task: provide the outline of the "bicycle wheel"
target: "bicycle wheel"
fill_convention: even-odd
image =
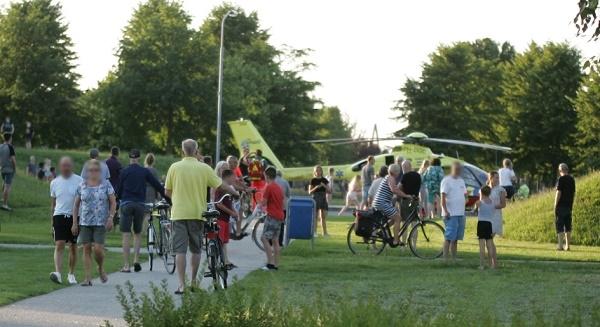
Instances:
[[[347,243],[350,250],[353,254],[358,255],[379,255],[385,248],[387,244],[384,240],[383,236],[385,235],[383,228],[379,226],[374,230],[371,237],[364,237],[356,235],[355,230],[355,224],[353,223],[350,227],[347,236]]]
[[[227,287],[227,282],[228,272],[225,264],[223,250],[220,239],[211,241],[213,249],[211,257],[213,261],[212,267],[214,267],[213,274],[213,286],[215,290],[226,289]]]
[[[252,204],[251,197],[245,193],[242,193],[242,195],[240,199],[240,207],[242,215],[242,219],[243,217],[244,219],[248,217],[252,214]]]
[[[412,229],[410,233],[408,242],[412,253],[417,257],[424,259],[432,259],[439,258],[443,253],[443,244],[445,239],[444,234],[444,228],[434,221],[426,220],[417,223]]]
[[[171,224],[169,222],[162,226],[162,236],[164,241],[163,250],[163,254],[162,256],[164,265],[166,270],[169,274],[174,274],[176,267],[175,256],[172,252]]]
[[[252,234],[252,238],[254,242],[261,251],[264,251],[264,247],[261,239],[264,221],[264,217],[259,219],[258,219],[253,227]]]
[[[147,242],[147,248],[149,260],[149,270],[152,271],[153,267],[154,254],[156,250],[155,251],[156,246],[155,242],[156,236],[156,232],[153,224],[151,220],[147,228],[146,240]]]

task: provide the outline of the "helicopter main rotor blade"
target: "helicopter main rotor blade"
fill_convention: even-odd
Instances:
[[[499,151],[508,152],[512,151],[512,148],[498,145],[481,143],[471,141],[455,140],[451,139],[431,138],[426,138],[421,140],[424,142],[432,142],[449,144],[464,145],[468,146],[494,150]]]

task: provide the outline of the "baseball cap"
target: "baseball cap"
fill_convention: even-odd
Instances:
[[[129,158],[135,159],[140,158],[141,154],[139,149],[131,149],[129,152]]]

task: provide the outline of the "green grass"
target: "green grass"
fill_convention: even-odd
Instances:
[[[8,249],[0,247],[0,257],[2,260],[2,267],[0,273],[0,306],[22,299],[33,296],[44,294],[68,286],[55,284],[49,280],[49,273],[54,270],[53,257],[53,249]],[[115,272],[120,268],[121,260],[121,255],[118,253],[108,252],[106,256],[106,263],[105,265],[107,272]],[[77,266],[76,276],[79,280],[83,280],[82,250],[80,248]],[[67,263],[67,256],[65,252],[63,272],[63,281],[66,281]],[[94,272],[94,276],[97,277],[97,272]]]
[[[556,238],[554,223],[554,212],[553,208],[555,191],[551,190],[535,195],[527,200],[512,203],[504,210],[505,228],[505,237],[517,240],[541,242],[554,242]],[[576,180],[577,190],[573,213],[573,244],[600,246],[599,214],[600,210],[600,173],[594,173]]]
[[[567,310],[581,313],[581,317],[589,323],[594,309],[600,305],[596,289],[590,286],[600,284],[600,249],[593,247],[575,246],[571,252],[556,252],[552,244],[545,244],[515,241],[503,239],[497,240],[500,264],[499,270],[478,271],[478,249],[473,218],[469,220],[466,240],[459,245],[459,262],[448,266],[440,260],[427,261],[414,258],[408,249],[388,249],[382,255],[375,257],[354,257],[348,250],[345,239],[349,218],[334,218],[328,224],[334,236],[328,239],[319,238],[316,242],[315,249],[311,250],[307,241],[297,240],[284,252],[280,270],[275,273],[260,271],[253,272],[241,282],[242,286],[257,292],[265,288],[280,288],[286,302],[298,306],[309,304],[317,296],[325,299],[327,303],[352,303],[364,299],[374,298],[383,306],[397,306],[407,303],[423,317],[451,316],[462,322],[477,324],[483,312],[487,312],[496,320],[506,323],[519,316],[528,321],[535,314],[541,314],[551,319]]]

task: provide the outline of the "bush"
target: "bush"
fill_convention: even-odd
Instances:
[[[505,228],[504,236],[510,239],[543,242],[554,242],[556,238],[554,223],[554,211],[553,207],[555,194],[554,189],[533,196],[529,199],[511,204],[504,210]],[[593,173],[582,178],[578,178],[576,182],[577,189],[573,215],[573,244],[596,246],[600,245],[600,173]]]
[[[285,295],[276,288],[260,293],[244,288],[242,284],[238,284],[224,292],[209,293],[203,290],[184,294],[180,301],[176,301],[167,289],[167,285],[164,280],[160,286],[152,285],[151,294],[137,294],[129,281],[124,288],[118,286],[118,298],[124,310],[124,319],[129,327],[143,327],[232,326],[287,326],[291,327],[320,326],[334,327],[371,326],[499,326],[504,324],[495,318],[493,314],[482,309],[481,315],[464,320],[455,316],[448,307],[432,307],[424,312],[418,312],[408,299],[399,303],[384,304],[385,300],[374,294],[372,298],[355,300],[348,297],[335,302],[316,293],[312,304],[300,306],[285,304]],[[522,312],[511,315],[510,324],[516,326],[569,326],[582,324],[582,315],[580,310],[565,310],[549,317],[541,309],[526,308]],[[592,320],[598,321],[600,314],[593,314]],[[107,321],[105,326],[112,326]]]

